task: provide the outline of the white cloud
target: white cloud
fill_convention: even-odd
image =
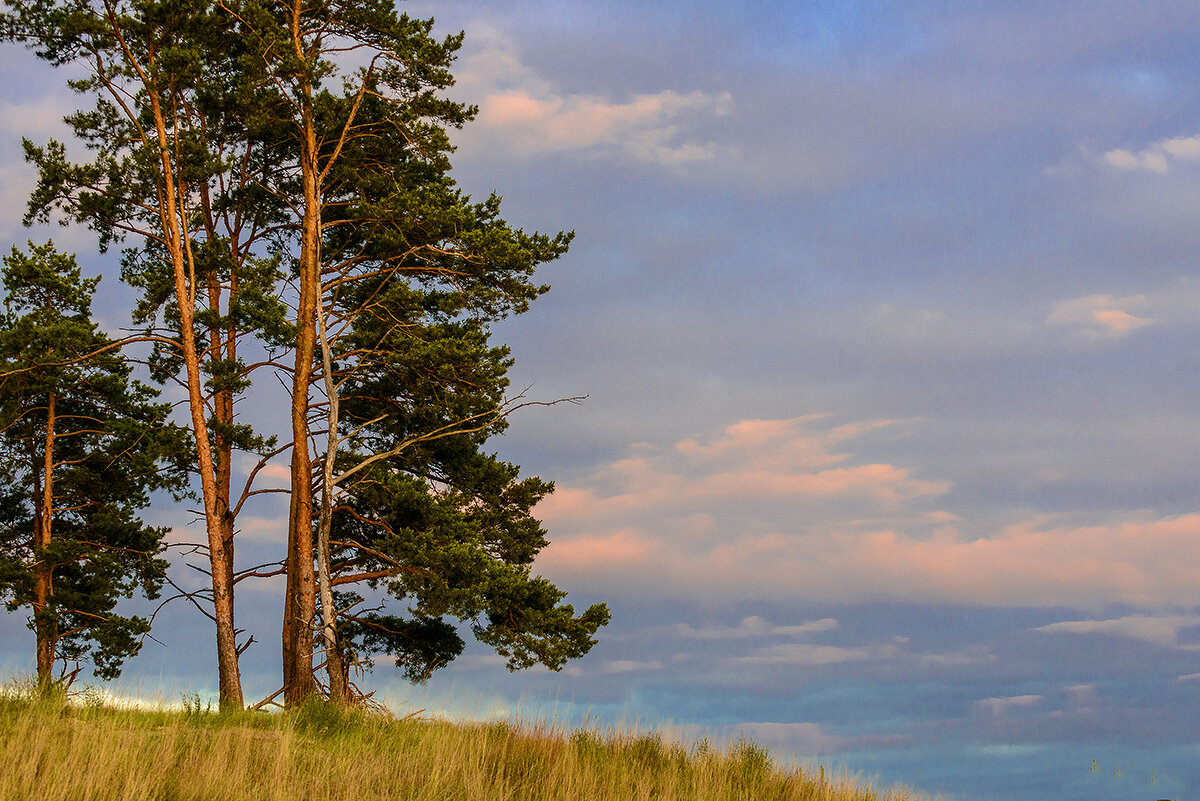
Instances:
[[[781,626],[772,624],[758,616],[750,616],[745,618],[735,627],[694,628],[684,623],[677,624],[673,629],[673,633],[683,638],[707,640],[720,640],[770,636],[800,636],[811,633],[830,631],[837,628],[838,621],[830,617],[797,625]]]
[[[781,722],[747,721],[734,724],[711,727],[692,725],[664,726],[663,733],[668,739],[687,744],[703,738],[717,741],[718,747],[730,745],[740,739],[747,739],[785,757],[829,755],[864,749],[898,748],[911,744],[911,738],[905,735],[870,735],[844,736],[827,733],[819,722]],[[831,776],[836,785],[838,778]]]
[[[659,660],[642,661],[636,660],[622,659],[605,661],[596,666],[588,667],[577,665],[572,665],[564,669],[565,674],[575,677],[605,675],[613,675],[638,672],[655,671],[664,669],[664,664]]]
[[[760,665],[783,665],[801,667],[807,667],[854,662],[873,661],[889,659],[899,655],[899,650],[894,644],[865,646],[851,648],[803,643],[788,643],[765,647],[745,656],[735,657],[732,661],[736,664],[749,666]]]
[[[775,722],[743,722],[734,727],[753,741],[778,747],[784,747],[796,752],[806,754],[827,754],[840,752],[845,749],[849,739],[824,732],[819,724],[806,722],[781,723]]]
[[[492,653],[485,654],[467,654],[457,657],[450,665],[451,670],[486,670],[504,666],[508,663],[505,657]]]
[[[1000,717],[1015,709],[1028,708],[1035,706],[1043,700],[1044,696],[1040,695],[1021,695],[1019,696],[987,698],[976,702],[975,706],[977,710],[993,717]]]
[[[921,654],[916,656],[917,663],[923,667],[944,668],[967,667],[993,663],[999,658],[985,646],[971,646],[957,652]]]
[[[22,245],[28,237],[40,242],[47,237],[39,230],[24,229],[20,222],[26,211],[28,199],[37,182],[37,172],[34,166],[24,161],[21,139],[26,138],[39,145],[54,137],[66,144],[69,158],[86,159],[91,155],[75,139],[62,118],[80,106],[78,98],[61,86],[56,86],[37,98],[20,102],[0,101],[0,236]],[[78,245],[94,248],[94,234],[55,227],[47,230],[61,247],[73,249]],[[59,80],[66,76],[54,75]]]
[[[1200,134],[1194,136],[1169,138],[1157,141],[1139,150],[1115,149],[1105,152],[1099,159],[1108,166],[1123,171],[1146,171],[1166,175],[1177,162],[1189,162],[1200,161]]]
[[[1137,640],[1160,646],[1168,647],[1177,645],[1179,632],[1187,627],[1200,626],[1200,616],[1191,615],[1159,616],[1133,615],[1115,619],[1103,620],[1066,621],[1035,628],[1037,632],[1111,636]]]

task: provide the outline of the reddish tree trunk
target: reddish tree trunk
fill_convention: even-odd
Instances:
[[[35,582],[33,607],[35,615],[36,653],[36,667],[39,686],[46,687],[52,679],[55,646],[57,637],[57,626],[43,614],[50,602],[53,592],[52,576],[53,568],[44,552],[51,542],[53,514],[53,459],[55,439],[56,407],[56,394],[51,390],[47,400],[47,418],[42,455],[40,496],[36,505],[38,514],[36,519],[34,548],[35,560],[34,570]]]
[[[309,443],[309,393],[312,380],[316,335],[317,296],[320,291],[320,248],[321,240],[316,138],[310,100],[304,107],[301,155],[304,204],[299,272],[300,283],[296,322],[297,328],[292,392],[291,415],[293,442],[291,465],[291,495],[287,563],[287,580],[282,640],[284,672],[285,705],[294,706],[306,700],[315,690],[313,671],[313,627],[315,615],[315,582],[313,552],[313,474]]]
[[[183,196],[177,183],[171,160],[171,141],[166,130],[165,117],[156,92],[150,91],[151,110],[161,152],[163,187],[159,212],[162,223],[162,232],[173,270],[175,296],[178,306],[182,355],[185,368],[192,431],[195,443],[207,534],[215,621],[219,686],[219,704],[222,709],[244,709],[233,617],[233,586],[229,568],[231,561],[226,545],[228,525],[218,508],[218,497],[213,455],[208,428],[194,321],[196,277],[190,257],[190,243],[180,201]]]

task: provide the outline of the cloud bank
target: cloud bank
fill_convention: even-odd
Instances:
[[[916,474],[903,466],[869,459],[871,434],[898,425],[895,421],[870,421],[832,426],[824,416],[809,416],[778,420],[744,420],[706,437],[682,439],[669,448],[645,444],[580,481],[561,487],[537,509],[552,533],[552,543],[539,558],[538,568],[569,586],[620,588],[634,595],[675,597],[786,598],[848,602],[892,600],[990,605],[1101,606],[1118,602],[1144,606],[1200,604],[1200,513],[1165,517],[1121,514],[1083,526],[1060,516],[1035,516],[985,530],[945,506],[952,482]],[[784,647],[756,659],[792,658],[816,663],[859,656]],[[749,617],[735,630],[677,632],[684,636],[718,638],[764,633],[766,624]]]

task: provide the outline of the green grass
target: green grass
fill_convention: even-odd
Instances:
[[[776,764],[762,747],[745,739],[717,749],[704,742],[689,747],[667,742],[657,733],[558,729],[552,726],[454,723],[340,711],[318,703],[287,714],[243,713],[217,715],[189,702],[181,712],[107,708],[97,700],[71,704],[61,696],[42,700],[11,688],[0,699],[0,800],[129,801],[271,800],[288,801],[410,799],[425,801],[522,801],[675,799],[761,801],[916,801],[918,794],[901,789],[882,791]]]

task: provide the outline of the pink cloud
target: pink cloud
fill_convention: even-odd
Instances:
[[[1034,531],[1008,530],[996,538],[960,541],[944,530],[924,541],[896,532],[771,533],[696,543],[672,539],[668,531],[630,529],[611,539],[583,538],[577,548],[570,539],[556,540],[539,563],[549,571],[574,566],[570,580],[604,586],[607,581],[635,592],[682,597],[700,594],[755,598],[775,597],[849,602],[884,599],[957,602],[990,605],[1101,605],[1120,602],[1149,606],[1200,603],[1200,520],[1200,515],[1152,523]],[[1080,558],[1082,547],[1092,548],[1091,556]],[[617,573],[599,572],[615,566]]]
[[[847,570],[860,570],[873,577],[876,587],[889,587],[895,595],[928,599],[942,598],[980,603],[1088,604],[1116,602],[1150,605],[1200,602],[1200,514],[1141,523],[1125,522],[1106,526],[1038,528],[1032,523],[1011,526],[995,537],[959,541],[950,529],[929,540],[915,540],[893,531],[875,532],[860,538],[841,538],[845,547],[832,556]]]
[[[465,56],[459,72],[459,89],[480,108],[476,124],[455,133],[455,142],[468,152],[477,148],[494,153],[500,149],[517,158],[557,152],[572,152],[589,156],[615,155],[638,162],[675,167],[692,163],[709,161],[726,152],[711,142],[698,140],[694,130],[696,122],[727,115],[733,102],[729,92],[680,91],[671,88],[620,98],[557,91],[553,84],[522,62],[516,43],[502,31],[477,25],[471,38],[472,50]]]
[[[1092,312],[1092,319],[1102,327],[1115,334],[1124,334],[1138,327],[1149,324],[1151,320],[1136,317],[1126,312],[1116,309],[1097,309]]]
[[[553,543],[544,550],[539,559],[539,566],[548,570],[618,569],[631,564],[644,564],[658,549],[658,543],[629,531],[622,530],[609,535],[582,537]]]
[[[689,498],[734,495],[745,497],[784,497],[803,496],[826,497],[853,494],[862,494],[889,500],[945,493],[949,487],[947,482],[920,481],[911,479],[907,470],[884,464],[871,464],[848,468],[837,468],[811,473],[783,473],[764,470],[751,470],[713,475],[687,490]]]
[[[594,526],[634,513],[656,512],[698,517],[710,527],[720,512],[735,507],[818,499],[859,498],[887,505],[924,496],[945,494],[950,482],[914,478],[908,469],[880,463],[832,467],[826,465],[846,462],[849,455],[832,451],[830,446],[889,423],[877,422],[813,432],[805,426],[819,415],[780,421],[746,421],[726,428],[720,438],[706,444],[693,439],[682,440],[669,450],[642,446],[643,454],[614,462],[595,473],[581,487],[562,487],[538,507],[539,514],[551,525],[572,527],[583,520]],[[944,514],[938,519],[954,519]]]
[[[486,107],[480,114],[494,125],[517,125],[535,123],[550,116],[561,106],[561,102],[539,100],[521,92],[511,92],[489,96],[486,102]]]
[[[677,451],[699,461],[720,460],[737,463],[752,457],[757,465],[777,469],[802,469],[825,467],[845,461],[849,455],[832,450],[835,444],[858,438],[871,431],[898,424],[896,420],[876,420],[842,425],[829,429],[818,429],[813,426],[829,416],[821,413],[780,420],[744,420],[726,427],[719,436],[704,440],[693,438],[686,439],[674,445]]]
[[[1092,295],[1058,303],[1047,319],[1049,323],[1073,327],[1080,334],[1093,337],[1119,338],[1138,328],[1151,324],[1156,320],[1135,316],[1126,309],[1145,309],[1150,303],[1150,299],[1144,295],[1116,298],[1106,295]]]
[[[825,415],[815,414],[787,419],[773,420],[749,419],[727,426],[718,437],[711,438],[707,443],[690,438],[676,444],[676,449],[685,454],[709,459],[749,449],[759,450],[765,448],[778,449],[783,442],[788,442],[792,450],[803,455],[816,454],[821,462],[830,457],[825,455],[821,437],[805,436],[797,439],[797,433],[804,430],[805,425],[821,420]],[[840,460],[843,456],[835,454],[834,459]]]
[[[480,101],[480,111],[477,119],[481,135],[485,132],[493,142],[521,154],[566,151],[585,151],[600,148],[615,149],[639,160],[669,164],[712,159],[716,154],[712,146],[683,140],[682,122],[693,115],[721,115],[729,102],[729,96],[694,92],[684,94],[670,90],[635,96],[627,102],[614,102],[603,98],[578,95],[559,96],[538,85],[532,89],[518,89],[487,93]]]
[[[694,598],[700,594],[750,598],[786,598],[840,601],[892,599],[998,605],[1200,605],[1200,514],[1163,518],[1127,517],[1085,527],[1042,517],[982,531],[930,504],[951,487],[948,481],[913,476],[907,468],[878,462],[854,463],[855,440],[874,427],[868,423],[822,429],[820,416],[772,421],[744,421],[708,437],[693,437],[666,449],[639,445],[635,456],[615,462],[573,486],[563,486],[538,508],[553,541],[538,560],[539,568],[573,586],[618,587],[632,594]]]

